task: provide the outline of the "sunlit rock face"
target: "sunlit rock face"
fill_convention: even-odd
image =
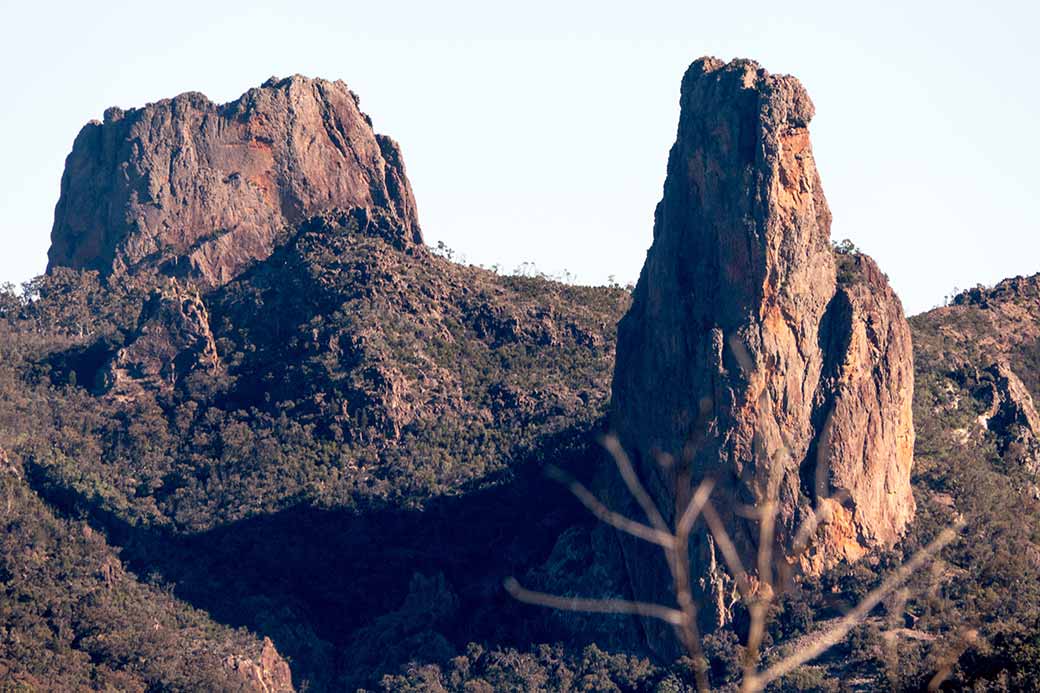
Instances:
[[[334,208],[376,209],[394,218],[406,243],[422,243],[414,200],[398,146],[390,138],[374,133],[370,119],[359,110],[357,97],[342,83],[296,76],[280,80],[272,79],[229,104],[216,105],[200,93],[189,93],[125,112],[115,107],[106,111],[103,122],[91,122],[80,131],[65,165],[49,250],[49,267],[64,266],[116,274],[147,267],[190,279],[205,287],[225,284],[254,263],[269,256],[285,229],[315,214]]]
[[[678,136],[670,153],[663,197],[655,213],[654,238],[633,297],[633,305],[619,326],[611,421],[667,518],[686,502],[692,487],[709,475],[717,481],[713,500],[747,567],[755,566],[759,524],[743,510],[776,502],[775,560],[784,576],[812,573],[896,542],[915,512],[910,480],[914,438],[912,411],[913,370],[910,332],[899,301],[871,259],[853,252],[837,253],[830,244],[830,215],[811,150],[808,126],[815,110],[803,86],[793,77],[772,75],[752,61],[703,58],[692,64],[683,78]],[[737,594],[711,539],[697,532],[692,549],[694,578],[710,626],[731,619]],[[628,573],[635,598],[670,602],[670,577],[657,548],[622,538]],[[796,540],[798,530],[814,508],[825,518],[804,548]],[[674,640],[668,629],[646,624],[651,647],[665,651]],[[618,485],[611,492],[613,501],[624,504],[626,494]]]

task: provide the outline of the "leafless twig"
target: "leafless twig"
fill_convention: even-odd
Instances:
[[[651,524],[637,521],[608,508],[588,488],[560,469],[550,468],[549,475],[566,486],[595,517],[618,530],[660,547],[665,555],[678,608],[631,600],[564,597],[526,589],[510,577],[504,588],[518,601],[562,610],[598,613],[629,614],[659,619],[673,626],[684,648],[693,660],[698,691],[709,691],[708,662],[704,656],[698,624],[698,606],[694,598],[690,572],[689,537],[701,516],[720,551],[739,593],[749,610],[750,622],[743,665],[741,692],[757,692],[841,642],[877,605],[957,537],[964,522],[942,531],[934,540],[911,557],[833,625],[805,638],[805,644],[760,672],[759,661],[769,607],[776,595],[773,577],[773,555],[777,509],[773,482],[757,506],[737,509],[741,515],[758,522],[758,541],[754,579],[749,575],[738,550],[710,498],[715,483],[709,478],[702,481],[690,496],[671,530],[616,437],[606,436],[602,443],[612,455],[624,484]],[[829,521],[832,505],[842,501],[842,494],[826,497],[826,481],[818,477],[816,503],[797,530],[792,543],[795,556],[807,549],[819,526]],[[789,455],[784,445],[770,457],[777,467],[783,466],[780,457]],[[944,675],[941,670],[936,676],[940,682]],[[688,475],[680,478],[688,483]],[[676,473],[689,475],[687,470]]]
[[[666,548],[672,543],[672,535],[668,532],[653,528],[610,510],[599,501],[592,492],[579,482],[565,472],[556,467],[548,467],[547,475],[565,485],[586,508],[598,519],[618,529],[639,538]]]
[[[816,637],[811,637],[811,643],[795,652],[756,676],[749,682],[745,681],[745,690],[761,690],[767,684],[784,676],[803,664],[813,659],[840,642],[857,625],[889,594],[900,587],[914,572],[920,568],[944,547],[956,539],[963,524],[961,523],[943,531],[930,543],[916,553],[883,581],[881,585],[866,595],[860,603],[839,620],[837,624],[821,633]]]
[[[513,578],[506,578],[505,588],[510,595],[521,602],[563,610],[593,613],[641,615],[659,619],[676,626],[683,625],[684,617],[681,611],[653,603],[646,603],[627,600],[601,599],[591,599],[572,597],[563,597],[530,590],[523,587]]]

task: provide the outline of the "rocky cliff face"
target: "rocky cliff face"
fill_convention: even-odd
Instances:
[[[169,274],[190,277],[206,287],[225,284],[258,259],[268,258],[284,228],[331,207],[378,209],[395,218],[403,243],[422,243],[415,205],[398,146],[391,139],[374,133],[370,119],[358,109],[358,99],[343,82],[295,77],[271,80],[230,103],[218,106],[196,92],[124,112],[116,107],[105,111],[104,122],[90,122],[80,133],[67,160],[53,226],[48,268],[63,266],[118,274],[140,267],[155,267]]]
[[[683,79],[678,136],[670,154],[663,198],[656,210],[653,243],[634,294],[634,304],[619,326],[611,421],[638,464],[666,517],[688,497],[690,484],[708,475],[717,479],[715,496],[727,527],[748,565],[754,565],[758,524],[735,513],[739,504],[760,506],[770,498],[778,504],[776,549],[784,567],[809,573],[897,541],[915,510],[909,482],[914,439],[911,405],[913,378],[910,332],[900,304],[873,262],[859,254],[836,254],[829,241],[831,217],[813,158],[808,129],[814,105],[794,77],[771,75],[752,61],[696,60]],[[669,586],[664,564],[647,548],[626,540],[624,548],[635,595],[662,599]],[[727,577],[705,574],[706,566],[721,562],[704,536],[693,554],[707,602],[715,604],[714,620],[725,621],[735,597]],[[794,550],[796,530],[813,507],[827,516],[807,551]],[[658,464],[663,455],[675,461],[670,467]]]

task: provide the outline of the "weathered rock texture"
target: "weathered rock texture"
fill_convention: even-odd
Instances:
[[[899,301],[874,263],[862,255],[835,253],[829,241],[830,216],[810,147],[808,127],[814,107],[803,87],[794,77],[771,75],[752,61],[697,60],[683,77],[678,138],[670,153],[663,198],[656,210],[653,242],[635,292],[632,308],[620,323],[611,420],[627,449],[632,453],[666,517],[686,501],[691,485],[707,475],[718,479],[714,499],[747,566],[754,565],[758,524],[735,513],[737,504],[761,505],[769,498],[778,503],[776,551],[782,566],[793,572],[812,572],[897,541],[915,510],[909,481],[914,439],[911,407],[913,376],[910,332]],[[727,620],[734,597],[730,579],[710,567],[723,564],[703,535],[694,549],[694,573],[717,622]],[[666,599],[671,585],[656,549],[625,540],[626,561],[636,598]],[[807,551],[795,551],[793,538],[810,509],[820,507],[830,519],[820,527]],[[657,462],[662,452],[677,461],[667,469]]]
[[[1012,369],[1007,360],[999,360],[983,371],[984,383],[989,386],[989,407],[979,418],[979,423],[995,435],[999,452],[1021,465],[1033,475],[1040,471],[1040,418],[1028,389]]]
[[[1005,279],[992,288],[975,287],[953,297],[950,304],[914,317],[911,321],[914,329],[918,364],[930,377],[932,382],[926,384],[921,401],[931,417],[942,421],[952,416],[956,422],[939,431],[933,431],[932,439],[949,437],[954,446],[992,441],[1005,462],[1027,473],[1026,478],[1035,478],[1040,472],[1040,416],[1035,407],[1036,398],[1040,395],[1040,293],[1040,275]]]
[[[974,368],[983,368],[1002,360],[1010,362],[1034,399],[1040,397],[1040,292],[1040,275],[1005,279],[992,288],[976,287],[954,296],[950,304],[912,318],[917,330],[925,340],[928,348],[922,353],[929,361],[939,360],[942,366],[954,370],[969,365]]]
[[[237,655],[228,656],[224,661],[224,666],[234,680],[241,685],[243,690],[259,693],[294,693],[295,689],[292,682],[292,675],[289,665],[279,653],[270,639],[265,637],[260,655],[257,660]]]
[[[131,398],[145,389],[156,391],[170,391],[178,381],[195,370],[215,371],[221,367],[213,334],[210,328],[208,311],[198,292],[185,289],[171,278],[166,286],[154,289],[149,299],[143,307],[136,330],[131,334],[127,344],[119,349],[107,365],[101,383],[104,390],[118,397]]]
[[[115,107],[105,111],[104,122],[90,122],[80,133],[67,160],[53,227],[48,267],[65,266],[118,274],[140,266],[153,267],[212,286],[225,284],[256,260],[268,257],[284,228],[331,207],[381,209],[394,217],[406,242],[422,242],[415,205],[398,146],[391,139],[374,133],[370,119],[358,109],[358,99],[343,82],[297,77],[270,81],[230,103],[217,106],[200,93],[189,93],[125,112]]]

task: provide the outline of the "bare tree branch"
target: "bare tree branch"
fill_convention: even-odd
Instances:
[[[659,619],[676,626],[683,626],[685,618],[681,611],[656,604],[623,600],[565,597],[529,590],[523,587],[513,577],[505,579],[504,586],[509,594],[520,602],[563,610],[594,613],[641,615]]]
[[[698,487],[676,525],[676,536],[688,536],[697,518],[701,513],[714,487],[714,480],[710,479],[705,479]]]
[[[694,599],[690,579],[689,534],[698,516],[707,502],[714,485],[713,480],[705,479],[697,488],[677,524],[672,548],[665,551],[673,579],[674,590],[677,602],[685,617],[684,625],[677,628],[680,639],[687,651],[694,659],[694,669],[698,691],[708,691],[710,686],[707,674],[709,663],[703,653],[701,638],[697,621],[698,607]]]
[[[720,518],[710,500],[705,503],[702,513],[716,542],[723,554],[724,558],[741,594],[746,600],[750,600],[750,586],[747,574],[739,555]]]
[[[769,603],[772,597],[772,554],[776,506],[769,500],[760,511],[760,522],[758,554],[758,574],[759,582],[758,589],[748,606],[750,614],[750,625],[745,656],[745,683],[753,679],[758,665],[759,651],[765,628],[765,621]]]
[[[619,472],[630,493],[642,508],[653,527],[662,532],[669,533],[669,529],[656,505],[639,479],[628,456],[615,435],[608,435],[603,438],[602,443],[614,459]]]
[[[673,539],[669,532],[657,530],[644,524],[631,519],[606,507],[589,489],[565,472],[554,466],[550,466],[546,470],[547,475],[565,485],[586,508],[598,519],[618,529],[636,537],[665,548],[671,546]]]
[[[943,530],[931,543],[921,549],[902,565],[877,588],[871,592],[833,627],[814,638],[812,643],[790,655],[744,683],[745,690],[752,691],[762,690],[768,683],[778,679],[821,654],[838,643],[857,625],[862,622],[869,613],[882,599],[901,585],[917,570],[948,544],[955,540],[964,525],[963,521],[950,528]]]
[[[927,691],[939,691],[941,685],[949,676],[957,662],[967,649],[976,643],[978,639],[978,632],[971,628],[962,628],[956,642],[949,652],[940,660],[941,664],[935,674],[928,683]]]
[[[578,500],[599,520],[662,549],[671,575],[677,609],[659,604],[618,599],[594,599],[559,596],[525,589],[513,577],[505,580],[505,588],[517,601],[568,611],[635,615],[658,619],[673,625],[681,644],[694,661],[697,691],[709,691],[708,660],[704,657],[691,572],[689,537],[698,518],[703,516],[709,532],[720,552],[751,617],[743,665],[741,693],[757,692],[836,645],[884,599],[957,537],[964,521],[940,533],[931,543],[917,552],[836,623],[807,637],[795,651],[760,672],[760,658],[769,608],[777,593],[774,581],[781,566],[774,566],[777,512],[776,497],[780,470],[790,467],[790,444],[784,436],[784,444],[768,456],[771,474],[763,497],[753,506],[730,504],[730,512],[759,523],[755,570],[757,581],[748,574],[735,543],[710,499],[716,482],[709,478],[702,481],[687,501],[687,492],[692,483],[692,462],[702,439],[699,429],[710,430],[708,415],[712,410],[710,398],[701,400],[701,416],[684,454],[682,466],[664,452],[658,457],[661,468],[673,476],[675,512],[685,502],[681,513],[676,512],[674,531],[670,529],[617,438],[608,434],[601,443],[612,456],[623,482],[648,519],[649,525],[611,510],[585,486],[558,468],[549,467],[548,474],[568,487]],[[830,419],[829,415],[817,452],[815,504],[796,531],[791,545],[796,557],[808,548],[820,525],[830,520],[834,503],[843,503],[848,493],[840,490],[831,497],[825,465]],[[754,370],[754,361],[733,334],[729,343],[743,372]],[[943,681],[953,664],[939,670],[931,684]],[[755,432],[756,453],[767,454],[761,437]],[[772,411],[768,399],[763,405],[763,411]]]

